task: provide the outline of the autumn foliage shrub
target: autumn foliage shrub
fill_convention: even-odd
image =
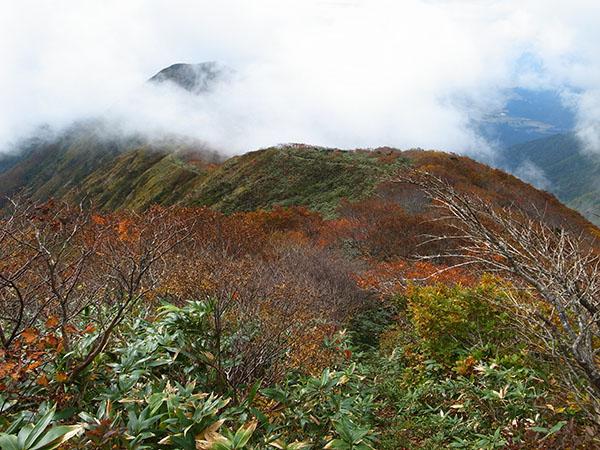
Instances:
[[[511,309],[499,306],[507,299],[497,279],[476,277],[467,267],[452,268],[433,259],[422,261],[407,257],[422,250],[442,251],[447,242],[429,242],[422,234],[440,232],[422,198],[410,193],[401,205],[377,201],[343,202],[339,218],[327,218],[300,206],[226,215],[208,208],[151,208],[144,212],[92,212],[57,204],[14,203],[0,220],[0,389],[0,444],[14,441],[22,429],[64,430],[63,425],[75,426],[62,448],[175,448],[194,449],[411,448],[527,448],[534,441],[571,443],[563,429],[579,434],[595,429],[583,419],[575,402],[561,388],[543,361],[537,361],[511,327]],[[411,205],[420,210],[418,217],[405,212]]]
[[[493,277],[486,276],[477,287],[436,285],[428,286],[411,286],[405,296],[396,297],[397,312],[396,324],[382,333],[378,358],[370,358],[379,395],[384,401],[379,427],[382,432],[380,448],[454,448],[477,449],[510,448],[531,449],[548,444],[548,448],[569,448],[570,442],[583,442],[594,447],[596,429],[587,422],[580,408],[564,390],[552,372],[552,367],[537,359],[524,344],[501,303],[506,300],[505,292]],[[563,443],[564,447],[553,447],[551,443]],[[569,429],[578,436],[570,436]],[[591,433],[586,437],[586,426]]]
[[[444,362],[452,363],[460,356],[460,352],[482,342],[491,347],[501,346],[511,333],[508,330],[508,320],[504,311],[492,304],[489,300],[503,295],[502,291],[490,280],[473,289],[466,289],[459,285],[451,286],[440,284],[424,287],[410,286],[403,301],[406,302],[407,311],[424,348],[433,356]]]
[[[324,367],[327,358],[320,358],[317,350],[324,334],[329,333],[367,298],[350,276],[356,266],[325,248],[306,245],[307,240],[317,242],[315,235],[323,226],[322,217],[302,207],[227,216],[207,208],[169,208],[153,207],[144,212],[94,213],[51,201],[41,204],[16,199],[0,222],[0,303],[4,312],[0,327],[0,340],[4,349],[2,373],[15,372],[11,361],[22,360],[12,385],[28,370],[33,382],[43,383],[38,367],[49,352],[27,350],[27,355],[18,356],[17,344],[33,335],[56,340],[54,347],[65,356],[59,375],[70,383],[83,374],[109,344],[120,324],[131,314],[145,314],[153,309],[161,298],[183,305],[188,301],[213,302],[211,321],[219,337],[230,327],[239,327],[234,351],[238,353],[238,364],[229,372],[227,381],[219,374],[220,383],[232,386],[247,384],[258,378],[275,379],[284,367],[274,363],[284,354],[299,367],[311,365],[317,371]],[[77,330],[98,330],[86,348],[78,344],[88,337]]]

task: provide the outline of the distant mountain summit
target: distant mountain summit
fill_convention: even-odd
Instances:
[[[161,83],[170,82],[188,91],[195,93],[200,93],[210,91],[217,84],[221,82],[226,81],[231,77],[234,70],[218,62],[212,61],[195,64],[190,64],[180,63],[174,64],[162,70],[148,80],[150,83]]]
[[[164,151],[168,153],[185,148],[193,153],[201,146],[203,151],[212,152],[198,141],[184,136],[174,136],[167,133],[161,138],[150,138],[134,132],[123,133],[109,120],[99,117],[75,122],[62,129],[53,130],[47,125],[40,126],[35,132],[0,150],[0,196],[14,194],[19,186],[25,186],[33,197],[42,198],[48,194],[59,197],[88,175],[98,166],[122,153],[138,148]],[[174,64],[160,71],[147,81],[156,84],[171,83],[193,94],[199,95],[209,92],[217,85],[228,81],[235,71],[221,63],[213,61],[196,64]]]

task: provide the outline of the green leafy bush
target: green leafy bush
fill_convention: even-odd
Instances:
[[[398,306],[401,312],[398,323],[383,333],[378,356],[369,360],[375,378],[378,396],[384,403],[378,415],[378,428],[381,432],[381,448],[453,448],[478,449],[511,448],[539,448],[532,445],[534,438],[546,442],[570,442],[560,431],[569,422],[581,437],[584,433],[580,413],[564,394],[542,361],[536,361],[526,350],[511,327],[507,316],[488,299],[502,300],[502,292],[492,279],[485,279],[478,287],[446,286],[411,287]]]
[[[61,425],[55,425],[49,428],[57,410],[53,407],[38,419],[36,423],[24,424],[23,417],[16,419],[6,431],[0,434],[0,448],[3,450],[50,450],[54,449],[75,436],[81,431],[82,425],[73,425],[69,426]]]
[[[494,306],[489,300],[503,295],[501,291],[490,279],[473,289],[465,288],[459,285],[449,286],[442,284],[424,287],[409,286],[406,297],[407,312],[424,349],[439,360],[451,364],[459,357],[464,355],[464,349],[480,343],[494,346],[505,343],[510,334],[506,329],[508,320],[505,312]]]
[[[30,422],[33,414],[25,410],[17,414],[6,415],[0,442],[7,449],[50,449],[70,438],[69,448],[109,449],[113,448],[144,449],[160,448],[197,449],[287,448],[295,450],[308,447],[353,448],[369,448],[374,441],[372,422],[376,406],[373,389],[364,387],[365,369],[354,361],[355,355],[347,333],[340,333],[325,340],[322,351],[338,355],[335,368],[325,370],[317,378],[297,370],[288,372],[277,385],[261,387],[260,380],[251,386],[240,386],[236,392],[226,389],[218,392],[212,354],[217,352],[210,320],[212,303],[193,302],[182,307],[166,305],[158,315],[147,319],[131,318],[122,324],[114,344],[97,357],[87,370],[88,379],[83,378],[69,386],[54,382],[45,386],[35,385],[41,393],[63,389],[62,403],[77,399],[77,425],[63,425],[58,423],[47,429],[55,416],[53,408],[33,425],[26,425],[25,416]],[[228,353],[227,340],[236,330],[229,330],[222,336],[223,372],[227,372],[237,362]],[[90,332],[76,345],[89,345],[97,338],[95,332]],[[60,358],[46,368],[49,375],[61,363]],[[85,353],[74,346],[71,354]],[[61,421],[72,420],[61,414]]]

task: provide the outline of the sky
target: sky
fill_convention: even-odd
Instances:
[[[505,88],[556,89],[577,114],[577,132],[591,152],[600,150],[600,2],[589,0],[395,0],[208,1],[200,0],[101,0],[0,1],[0,57],[4,66],[0,74],[0,152],[44,123],[56,130],[82,118],[103,117],[112,122],[116,133],[177,133],[198,138],[230,155],[281,143],[296,142],[343,148],[370,148],[387,145],[399,148],[432,148],[473,156],[493,154],[495,145],[475,133],[471,121],[483,112],[501,108],[506,101]],[[216,60],[234,69],[236,76],[209,95],[193,96],[172,87],[147,85],[146,80],[172,63],[196,63]]]

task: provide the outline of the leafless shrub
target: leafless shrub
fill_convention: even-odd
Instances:
[[[78,335],[72,331],[81,323],[82,315],[98,332],[98,337],[76,362],[70,356],[66,366],[71,381],[78,376],[105,347],[113,331],[142,299],[152,292],[165,269],[165,256],[189,235],[189,218],[182,217],[165,208],[152,208],[143,213],[125,213],[97,216],[88,211],[51,200],[41,204],[16,198],[12,200],[0,221],[0,305],[2,309],[0,320],[0,340],[6,349],[24,329],[46,321],[59,329],[64,347],[68,355],[72,347],[72,339]]]
[[[453,266],[478,265],[486,270],[510,277],[515,286],[533,293],[533,295],[513,295],[511,309],[514,313],[521,332],[543,346],[547,354],[558,359],[558,365],[563,377],[576,392],[581,403],[592,412],[596,420],[600,419],[600,312],[600,257],[591,236],[585,233],[575,234],[563,227],[549,226],[543,219],[543,214],[538,211],[535,219],[516,205],[500,208],[482,198],[457,191],[444,180],[425,173],[417,173],[400,181],[418,185],[429,195],[432,205],[439,210],[438,219],[447,225],[449,232],[442,236],[432,236],[431,239],[454,241],[453,250],[429,258],[449,258],[458,262]]]

